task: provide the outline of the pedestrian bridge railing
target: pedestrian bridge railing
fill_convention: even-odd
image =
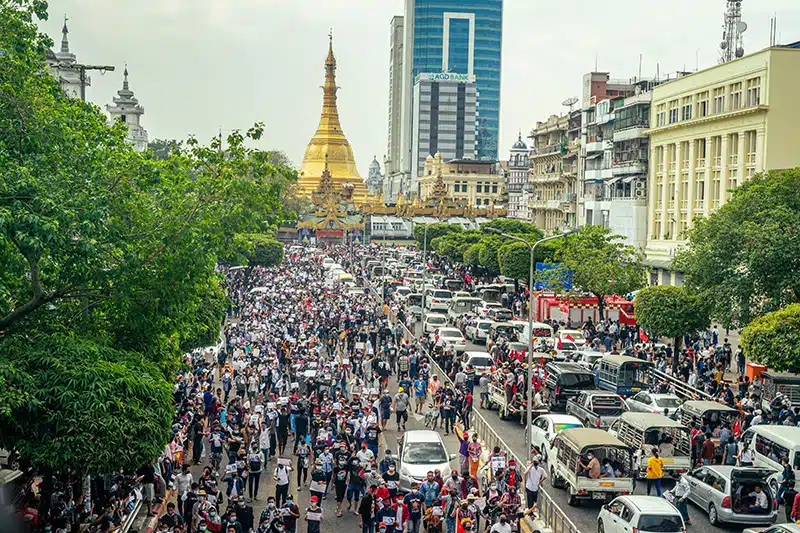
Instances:
[[[712,396],[705,392],[689,385],[676,376],[651,368],[648,372],[649,385],[655,386],[661,383],[665,382],[669,384],[673,392],[682,400],[715,400]]]

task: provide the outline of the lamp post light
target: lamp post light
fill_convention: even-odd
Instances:
[[[507,234],[495,228],[485,228],[488,233],[496,234],[515,241],[523,243],[529,247],[530,251],[529,282],[528,281],[529,297],[528,322],[527,373],[527,424],[525,436],[528,463],[531,459],[531,448],[530,429],[532,425],[532,400],[533,378],[533,301],[534,279],[535,264],[534,257],[535,250],[538,245],[544,242],[560,239],[578,231],[577,229],[568,230],[560,234],[544,238],[532,243],[522,238]]]

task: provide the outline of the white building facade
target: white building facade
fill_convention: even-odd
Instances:
[[[133,145],[135,150],[140,151],[146,150],[148,145],[148,136],[147,132],[141,125],[141,116],[145,113],[144,108],[140,105],[134,95],[133,91],[129,89],[128,70],[126,66],[124,73],[123,88],[117,92],[118,96],[113,98],[114,105],[107,105],[106,109],[109,114],[111,119],[125,123],[128,129],[128,139]]]
[[[512,145],[508,162],[507,186],[508,196],[508,217],[523,220],[529,220],[528,199],[530,188],[528,181],[530,170],[529,150],[527,144],[523,141],[520,133],[516,142]]]

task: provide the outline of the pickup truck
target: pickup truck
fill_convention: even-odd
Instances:
[[[580,393],[574,399],[567,402],[566,413],[574,416],[583,422],[586,427],[592,427],[606,430],[623,412],[628,410],[626,405],[622,399],[617,395],[606,391],[596,390],[588,390]]]

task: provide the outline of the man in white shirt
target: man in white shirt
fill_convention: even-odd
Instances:
[[[538,460],[534,459],[529,465],[525,473],[525,487],[528,509],[535,509],[537,505],[539,492],[541,484],[547,477],[546,471],[540,465]]]
[[[753,514],[764,514],[768,512],[768,502],[766,494],[762,490],[760,486],[756,486],[754,492],[751,492],[748,496],[755,499],[754,504],[748,507],[748,513]]]
[[[491,529],[490,528],[490,533],[511,533],[512,529],[508,519],[505,514],[502,514],[499,521],[493,525]]]

